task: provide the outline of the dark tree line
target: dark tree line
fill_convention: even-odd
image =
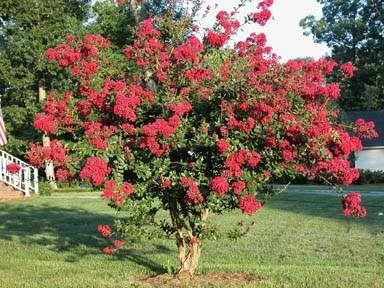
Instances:
[[[306,30],[305,35],[312,35],[317,43],[326,43],[332,50],[332,57],[338,61],[343,62],[351,61],[357,68],[356,76],[344,84],[342,96],[339,103],[344,110],[376,110],[384,108],[384,0],[317,0],[323,7],[323,15],[319,20],[312,16],[308,16],[302,20],[300,24]]]

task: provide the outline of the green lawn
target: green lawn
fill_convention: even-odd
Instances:
[[[363,220],[346,221],[340,213],[340,204],[333,193],[319,186],[292,186],[285,192],[274,199],[260,212],[251,218],[256,222],[250,234],[240,239],[234,240],[227,238],[216,240],[207,240],[204,245],[199,273],[225,271],[248,272],[262,277],[265,281],[253,287],[384,287],[384,217],[378,213],[384,212],[384,187],[374,186],[355,187],[362,192],[364,205],[368,208],[369,216]],[[176,266],[176,250],[172,239],[151,240],[126,247],[119,256],[103,256],[98,251],[103,244],[97,235],[96,229],[97,223],[109,223],[114,212],[99,199],[98,193],[87,192],[85,193],[64,193],[23,201],[9,202],[0,204],[0,287],[134,287],[136,277],[169,272]],[[248,217],[236,212],[222,216],[215,216],[210,219],[216,224],[228,230],[233,229],[237,221]]]

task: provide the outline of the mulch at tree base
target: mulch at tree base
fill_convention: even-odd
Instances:
[[[214,285],[220,287],[242,287],[242,285],[248,285],[253,283],[255,284],[263,282],[265,279],[264,277],[250,274],[242,273],[215,272],[206,274],[196,275],[192,277],[182,277],[166,274],[157,275],[152,277],[142,278],[137,281],[137,284],[143,285],[145,287],[208,287]]]

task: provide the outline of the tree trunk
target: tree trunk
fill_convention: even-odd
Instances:
[[[52,161],[45,161],[45,168],[46,180],[48,181],[51,188],[56,190],[57,188],[56,181],[55,183],[54,165]],[[44,102],[46,98],[46,92],[44,87],[43,84],[40,84],[38,93],[39,97],[39,102]],[[50,147],[50,137],[46,134],[44,134],[42,138],[43,146],[44,147]]]
[[[180,248],[179,251],[179,256],[180,262],[178,272],[178,276],[181,277],[189,277],[193,276],[197,268],[199,260],[201,253],[201,248],[199,243],[199,239],[191,235],[190,240],[188,246],[188,252],[185,256],[185,251],[184,249],[184,254],[180,254]]]
[[[135,21],[137,24],[140,20],[140,11],[141,5],[139,1],[135,0],[131,0],[130,3],[131,8],[133,13],[134,19],[135,17]]]
[[[182,219],[180,217],[180,212],[176,200],[173,200],[170,204],[170,212],[173,225],[176,230],[176,243],[178,248],[179,260],[179,265],[177,275],[180,278],[189,278],[193,277],[198,265],[201,253],[200,241],[193,233],[191,228],[188,229],[187,234],[188,241],[184,238],[183,231],[184,227]],[[200,217],[202,221],[205,221],[208,215],[208,209],[203,209]]]

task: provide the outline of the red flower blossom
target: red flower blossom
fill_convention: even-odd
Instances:
[[[230,145],[227,140],[223,139],[221,139],[216,142],[216,147],[220,154],[223,154],[229,150],[231,146]]]
[[[239,203],[239,207],[243,213],[248,214],[253,214],[262,208],[262,203],[259,201],[258,201],[254,195],[248,195],[241,198]]]
[[[285,161],[289,161],[293,160],[296,156],[296,154],[294,150],[290,149],[285,149],[281,151],[281,155],[283,160]]]
[[[264,26],[270,18],[272,14],[271,14],[270,10],[266,9],[262,9],[262,11],[260,12],[256,12],[252,14],[249,15],[250,20],[254,22],[260,24],[258,25]]]
[[[366,121],[363,119],[360,118],[355,121],[356,129],[356,131],[359,137],[371,139],[372,138],[376,138],[379,136],[375,129],[375,123],[372,121]]]
[[[26,157],[27,158],[29,163],[34,166],[39,168],[43,166],[42,165],[44,160],[44,154],[43,147],[39,145],[35,144],[33,144],[31,145]]]
[[[221,47],[225,44],[228,39],[228,35],[219,33],[216,33],[212,31],[209,31],[207,35],[207,39],[209,44],[213,47]]]
[[[162,187],[165,189],[167,189],[171,188],[172,184],[172,181],[169,179],[163,179],[162,183]]]
[[[48,155],[45,156],[46,160],[52,160],[56,166],[62,166],[66,164],[68,159],[67,153],[68,151],[58,140],[54,139],[50,141],[50,146],[47,150],[49,149],[49,158]]]
[[[118,240],[114,240],[113,243],[113,245],[115,249],[119,250],[123,247],[124,243],[124,241],[122,240],[116,239]]]
[[[213,74],[212,70],[204,68],[192,68],[192,69],[185,71],[184,76],[191,82],[200,82],[205,80],[209,80],[213,78]]]
[[[124,124],[122,124],[121,127],[125,133],[131,135],[136,134],[136,130],[134,126],[134,125],[126,123]]]
[[[112,247],[106,246],[108,247],[104,247],[102,250],[102,253],[106,255],[110,255],[114,253],[114,251],[113,247]]]
[[[348,77],[349,78],[353,77],[354,73],[356,69],[351,62],[347,62],[340,65],[340,69],[344,75]]]
[[[167,104],[167,108],[170,110],[176,115],[181,117],[182,116],[185,114],[186,114],[192,110],[192,106],[190,102],[186,100],[183,101],[178,103]]]
[[[97,226],[97,228],[98,232],[102,235],[101,236],[107,239],[111,237],[111,229],[109,225],[103,224],[101,224]]]
[[[350,166],[350,162],[348,160],[337,158],[326,161],[322,161],[318,162],[311,173],[315,175],[322,173],[328,175],[332,177],[336,183],[340,183],[345,185],[349,185],[359,178],[359,170]]]
[[[189,186],[189,187],[183,199],[183,201],[192,205],[196,205],[200,204],[204,202],[204,198],[199,189],[197,185],[195,185],[197,184]]]
[[[134,185],[130,183],[126,182],[124,182],[121,187],[120,190],[121,193],[126,197],[130,196],[134,191]]]
[[[136,121],[137,117],[135,111],[136,107],[141,104],[140,103],[140,98],[136,96],[132,96],[128,97],[122,94],[118,94],[115,99],[115,103],[114,110],[113,110],[116,115],[121,117],[132,122]]]
[[[107,182],[106,180],[104,187],[105,187],[101,195],[103,198],[108,200],[112,199],[113,196],[115,192],[116,181],[114,180],[108,180]]]
[[[96,73],[97,73],[98,65],[97,67],[97,62],[93,61],[84,61],[82,64],[82,69],[84,73],[85,76],[88,77]]]
[[[10,174],[15,174],[19,172],[21,168],[21,166],[19,164],[15,163],[10,163],[6,165],[6,168],[7,172],[12,173]]]
[[[100,157],[92,156],[87,159],[87,160],[84,166],[80,172],[80,178],[83,180],[90,180],[95,186],[99,186],[103,183],[105,178],[111,171],[111,170],[108,166],[106,161]]]
[[[55,119],[52,115],[47,115],[43,113],[37,113],[35,117],[34,123],[34,127],[39,130],[46,133],[50,133],[54,134],[56,131],[57,127],[57,123]]]
[[[180,180],[180,185],[185,188],[188,188],[187,192],[184,196],[183,198],[183,202],[192,205],[196,205],[200,204],[204,202],[204,198],[200,191],[196,182],[191,178],[186,177],[182,177]]]
[[[113,134],[117,132],[117,128],[114,126],[103,126],[101,123],[97,122],[83,122],[83,125],[85,129],[85,135],[90,143],[97,149],[102,150],[106,150],[108,147],[108,140]]]
[[[362,207],[361,204],[361,197],[360,193],[356,192],[350,192],[349,194],[342,196],[341,200],[342,204],[343,214],[346,216],[351,216],[356,217],[363,218],[367,216],[367,212],[366,208]]]
[[[55,175],[58,181],[64,181],[70,178],[71,175],[68,169],[66,169],[60,168],[56,170]]]
[[[180,61],[184,61],[194,63],[198,63],[199,61],[198,53],[202,52],[204,47],[203,46],[199,39],[195,36],[190,36],[186,41],[186,43],[175,48],[174,52],[174,56],[176,60]]]
[[[221,197],[223,197],[226,192],[228,192],[229,186],[229,184],[226,178],[221,176],[217,176],[211,180],[210,185],[211,190],[212,190]]]
[[[232,183],[233,190],[236,195],[240,195],[242,191],[246,188],[246,184],[242,181],[236,181]]]
[[[247,163],[250,167],[254,168],[260,163],[261,159],[261,157],[259,153],[255,152],[249,152],[247,156]]]

